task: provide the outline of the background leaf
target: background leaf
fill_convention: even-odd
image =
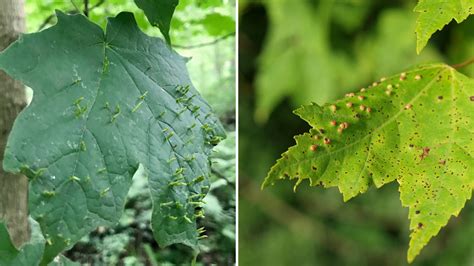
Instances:
[[[235,32],[235,22],[233,18],[229,16],[227,16],[217,13],[212,13],[214,14],[209,14],[204,17],[200,22],[211,36],[219,36],[229,34]]]
[[[35,90],[33,102],[17,119],[7,146],[4,167],[7,171],[22,172],[30,178],[30,213],[39,222],[47,241],[44,261],[48,262],[60,252],[100,225],[114,225],[120,217],[132,177],[141,163],[147,171],[154,206],[152,225],[156,239],[162,246],[180,242],[196,248],[199,234],[196,230],[196,204],[188,204],[190,197],[196,203],[208,192],[207,179],[210,174],[208,155],[212,147],[222,138],[224,131],[216,117],[210,112],[210,108],[193,88],[185,67],[185,59],[169,49],[160,39],[148,37],[137,28],[131,14],[123,13],[109,21],[106,33],[82,16],[69,16],[59,13],[58,25],[42,32],[25,36],[0,55],[0,67]]]
[[[474,14],[474,1],[470,0],[444,1],[446,0],[420,0],[414,11],[419,13],[417,21],[416,31],[417,37],[417,45],[416,49],[418,54],[425,47],[428,41],[435,32],[442,29],[454,19],[457,23],[461,23],[463,21],[470,15]]]
[[[444,65],[427,65],[418,69],[375,82],[370,86],[335,103],[319,106],[315,104],[298,109],[296,113],[314,128],[308,133],[296,137],[297,145],[289,149],[271,170],[263,186],[267,186],[280,179],[297,179],[294,190],[303,180],[309,180],[310,186],[338,187],[346,201],[359,194],[366,192],[371,184],[380,187],[395,180],[400,184],[400,189],[402,204],[410,208],[410,220],[411,238],[407,261],[411,262],[434,235],[438,233],[441,227],[445,226],[452,215],[457,216],[474,189],[474,173],[470,170],[474,166],[471,127],[474,121],[470,111],[473,105],[474,81]]]
[[[169,35],[171,19],[172,19],[175,9],[179,2],[179,0],[135,0],[135,2],[139,8],[143,10],[149,21],[153,26],[158,26],[161,32],[165,38],[169,45],[171,44],[170,35]]]

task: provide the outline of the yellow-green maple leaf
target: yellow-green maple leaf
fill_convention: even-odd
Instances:
[[[262,187],[270,185],[281,179],[297,179],[295,187],[304,180],[309,180],[311,186],[338,187],[346,201],[366,191],[372,183],[378,188],[389,182],[397,181],[403,206],[409,207],[410,228],[411,232],[407,259],[410,263],[428,242],[449,220],[452,215],[457,216],[467,200],[471,198],[474,185],[474,147],[472,126],[474,122],[474,81],[446,65],[436,64],[422,66],[412,71],[381,80],[355,94],[348,94],[347,97],[334,103],[321,106],[314,104],[295,110],[297,114],[312,126],[310,132],[295,137],[297,144],[284,153],[270,171]]]

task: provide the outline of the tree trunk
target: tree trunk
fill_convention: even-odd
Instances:
[[[28,212],[27,198],[28,190],[28,183],[26,177],[19,175],[15,175],[3,172],[3,157],[8,135],[12,127],[14,120],[19,112],[25,107],[26,103],[24,86],[20,83],[12,79],[0,70],[0,220],[6,221],[13,242],[18,247],[24,243],[29,239]],[[17,39],[20,33],[24,31],[25,27],[23,6],[24,4],[23,0],[0,0],[0,51],[4,50],[7,46]]]

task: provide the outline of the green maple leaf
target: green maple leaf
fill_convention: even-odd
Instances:
[[[135,0],[136,5],[143,10],[150,23],[154,26],[158,27],[165,38],[168,44],[171,44],[170,36],[169,35],[171,19],[176,8],[179,3],[179,0]]]
[[[31,231],[31,237],[29,242],[23,246],[18,250],[14,246],[11,240],[7,229],[4,223],[0,222],[0,265],[9,265],[24,266],[39,265],[39,261],[41,260],[43,253],[45,244],[45,240],[41,232],[39,224],[32,219],[29,220]]]
[[[416,12],[420,13],[416,23],[417,45],[417,53],[420,53],[421,51],[426,45],[432,34],[441,29],[448,24],[454,19],[458,23],[460,23],[466,19],[469,15],[474,14],[474,0],[420,0],[414,10]]]
[[[7,144],[3,166],[6,171],[26,174],[29,179],[29,206],[31,216],[40,224],[47,243],[43,263],[49,262],[59,253],[99,226],[113,226],[121,216],[134,173],[142,165],[148,177],[153,206],[152,229],[159,244],[163,246],[175,243],[196,247],[201,230],[196,230],[196,219],[201,216],[201,201],[207,192],[210,173],[209,155],[212,147],[224,136],[224,130],[207,104],[191,84],[185,65],[186,59],[171,50],[161,39],[149,37],[140,31],[130,13],[122,13],[108,21],[106,32],[80,15],[70,16],[57,12],[58,24],[42,32],[25,35],[0,55],[0,68],[35,90],[33,101],[17,118]]]
[[[346,201],[367,190],[372,183],[378,188],[389,182],[396,181],[400,184],[400,195],[403,206],[409,207],[411,237],[408,253],[408,261],[411,262],[428,242],[448,221],[452,215],[457,216],[467,200],[471,198],[474,182],[474,144],[472,130],[474,123],[474,80],[463,75],[446,65],[435,64],[423,66],[415,70],[388,78],[371,86],[334,103],[321,106],[314,104],[295,110],[297,114],[312,126],[310,132],[295,137],[297,144],[284,153],[270,171],[264,182],[263,188],[281,179],[297,179],[295,189],[303,180],[309,180],[310,186],[337,187]]]
[[[42,258],[45,247],[46,241],[41,231],[40,226],[36,221],[30,218],[29,221],[31,236],[29,242],[25,244],[18,250],[14,247],[6,226],[0,220],[0,265],[28,266],[39,265]],[[71,261],[67,258],[61,255],[61,256],[56,257],[54,261],[48,264],[50,266],[59,266],[63,265],[68,266],[78,266],[79,264]]]

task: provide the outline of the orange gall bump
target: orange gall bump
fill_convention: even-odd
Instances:
[[[332,126],[336,126],[337,122],[335,120],[331,120],[333,121],[330,121],[330,125]]]
[[[365,98],[365,96],[361,95],[359,95],[358,98],[360,100],[364,100]]]
[[[344,122],[342,123],[343,129],[347,129],[349,126],[350,125],[346,122]]]
[[[407,74],[404,72],[400,74],[400,78],[399,78],[401,81],[406,80]]]
[[[325,144],[327,145],[331,143],[331,140],[328,138],[324,138],[324,144]]]
[[[404,108],[406,109],[404,110],[408,110],[412,108],[414,106],[411,104],[406,104]]]
[[[335,112],[337,109],[336,105],[332,104],[334,105],[330,105],[330,107],[329,107],[332,112]]]
[[[317,150],[317,145],[311,145],[310,148],[310,150],[314,152],[315,151]]]
[[[371,113],[372,111],[373,110],[369,107],[367,107],[366,110],[367,113]]]
[[[416,75],[415,76],[415,80],[419,80],[423,77],[422,76],[418,74]]]
[[[366,109],[365,105],[360,105],[359,108],[362,112],[363,111]]]
[[[350,108],[353,107],[353,103],[352,102],[348,102],[347,101],[346,106]]]

